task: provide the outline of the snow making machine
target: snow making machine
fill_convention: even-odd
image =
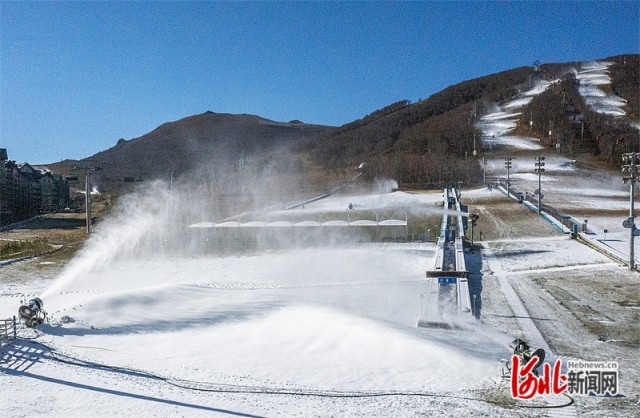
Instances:
[[[534,349],[524,340],[518,338],[513,340],[509,346],[509,350],[515,355],[519,357],[520,361],[523,366],[527,364],[532,360],[534,356],[537,358],[537,364],[533,367],[533,371],[537,376],[538,372],[538,369],[544,362],[546,354],[545,350],[541,348]],[[511,378],[512,367],[511,360],[503,359],[502,362],[503,364],[502,377],[506,379]]]
[[[24,322],[27,327],[31,328],[35,328],[42,324],[45,320],[47,315],[46,311],[43,310],[43,303],[41,299],[36,297],[37,298],[32,299],[26,304],[21,305],[18,310],[20,319]]]

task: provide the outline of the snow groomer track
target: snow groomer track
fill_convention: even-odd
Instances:
[[[452,187],[443,189],[443,212],[439,236],[436,247],[435,264],[433,270],[426,271],[428,289],[425,304],[418,323],[418,327],[455,328],[468,321],[472,318],[471,302],[467,278],[468,274],[464,256],[463,238],[465,231],[465,225],[462,209],[459,198],[459,190]]]

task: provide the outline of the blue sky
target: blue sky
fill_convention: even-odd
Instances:
[[[298,119],[310,123],[341,125],[401,99],[418,100],[458,82],[540,61],[544,63],[597,59],[619,54],[640,52],[640,1],[488,2],[411,2],[0,2],[0,148],[7,148],[11,159],[45,164],[67,158],[81,159],[113,146],[119,138],[136,138],[167,122],[209,110],[222,113],[249,113],[280,121]]]

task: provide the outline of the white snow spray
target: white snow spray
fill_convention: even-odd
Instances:
[[[385,178],[375,180],[374,189],[379,193],[389,193],[393,191],[398,189],[398,183],[396,180]]]
[[[75,280],[88,275],[94,270],[107,264],[122,256],[131,256],[139,252],[143,241],[157,241],[162,239],[161,234],[165,233],[171,215],[175,214],[177,199],[163,182],[155,182],[145,189],[123,197],[118,203],[113,214],[109,217],[103,223],[88,240],[83,248],[64,270],[59,278],[41,296],[45,298],[59,291]]]
[[[96,226],[95,232],[53,285],[40,296],[54,300],[48,304],[57,317],[72,316],[74,324],[55,324],[62,335],[69,329],[87,331],[84,345],[111,350],[124,361],[137,364],[144,370],[156,371],[158,358],[171,357],[171,374],[190,373],[189,364],[205,364],[204,371],[224,375],[292,382],[302,385],[353,390],[379,389],[444,390],[478,387],[493,370],[496,354],[506,343],[490,333],[458,333],[453,337],[414,326],[421,312],[424,273],[433,263],[433,245],[429,243],[360,242],[329,239],[309,247],[304,231],[294,235],[290,246],[278,247],[279,241],[293,229],[262,228],[264,245],[229,252],[227,247],[237,241],[257,239],[258,229],[242,228],[220,230],[189,228],[191,224],[220,221],[241,211],[240,223],[286,219],[332,219],[348,213],[353,221],[361,213],[368,216],[377,211],[403,219],[405,213],[427,224],[437,224],[443,210],[442,190],[429,193],[392,192],[396,185],[392,180],[322,200],[294,213],[285,210],[255,211],[274,204],[263,197],[264,188],[257,178],[246,181],[254,186],[233,194],[211,193],[213,186],[179,186],[170,191],[166,183],[156,182],[120,199],[109,216]],[[211,246],[211,241],[229,232],[229,240],[220,240],[223,250]],[[154,361],[148,355],[148,346],[154,346]],[[337,234],[347,234],[348,228],[335,228]],[[226,203],[230,210],[220,209]]]

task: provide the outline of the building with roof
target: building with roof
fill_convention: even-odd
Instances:
[[[0,225],[4,225],[44,213],[54,212],[63,209],[68,206],[69,198],[69,187],[67,182],[61,175],[52,173],[45,168],[35,167],[27,163],[16,164],[16,162],[8,159],[7,149],[0,148]]]

